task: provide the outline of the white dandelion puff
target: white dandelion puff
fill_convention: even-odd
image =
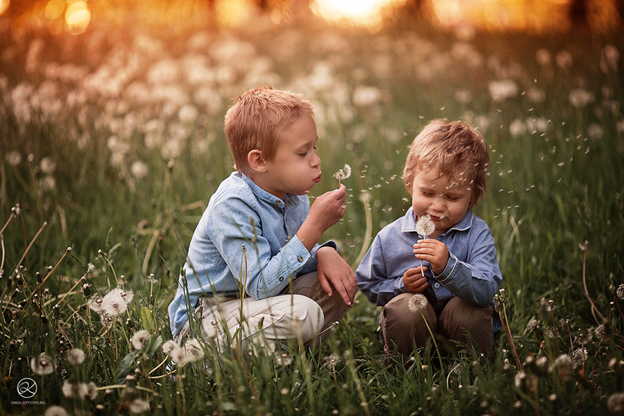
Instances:
[[[81,364],[83,363],[85,358],[85,354],[83,350],[78,348],[72,348],[67,352],[67,356],[68,362],[72,365],[76,366]]]
[[[55,364],[53,359],[45,353],[42,353],[36,357],[31,358],[30,365],[33,372],[38,375],[46,375],[50,374],[54,372]]]
[[[127,306],[133,298],[133,293],[129,291],[127,292],[119,288],[115,288],[105,295],[101,303],[101,308],[103,312],[107,315],[111,317],[117,316],[123,314],[127,310]]]
[[[435,225],[429,215],[424,215],[418,219],[416,226],[416,230],[418,234],[426,238],[428,235],[432,234],[435,230]]]
[[[132,336],[130,340],[133,347],[137,350],[142,350],[148,343],[150,336],[150,335],[149,331],[145,330],[139,330]]]
[[[345,164],[343,168],[340,169],[334,174],[334,178],[338,179],[340,184],[342,180],[349,178],[351,175],[351,167],[347,164]]]
[[[339,364],[341,360],[340,356],[335,353],[331,353],[328,357],[324,358],[324,360],[328,369],[333,370]]]
[[[44,416],[67,416],[68,414],[66,410],[62,407],[60,406],[54,405],[47,408],[44,414]]]
[[[415,294],[409,299],[408,304],[408,309],[413,312],[418,312],[427,308],[428,302],[427,298],[423,295],[418,293],[416,294]]]
[[[162,350],[166,355],[170,355],[171,356],[173,351],[179,347],[176,342],[172,340],[167,340],[162,346]]]
[[[616,295],[619,299],[624,300],[624,284],[620,284],[617,289],[616,291]]]
[[[129,410],[133,413],[141,413],[149,410],[150,408],[149,402],[146,401],[141,399],[134,399],[129,405]]]
[[[619,415],[624,413],[624,393],[619,392],[617,393],[613,393],[607,400],[607,406],[611,414]]]

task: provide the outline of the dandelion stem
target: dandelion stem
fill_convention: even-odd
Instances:
[[[430,335],[435,349],[437,353],[441,368],[442,369],[444,368],[441,355],[439,349],[438,345],[435,339],[435,337],[422,311],[423,310],[419,310]]]
[[[364,206],[365,220],[366,222],[364,239],[362,245],[362,247],[356,259],[352,265],[352,269],[356,269],[365,255],[369,247],[372,235],[373,225],[372,214],[371,210],[370,201],[368,197],[364,197],[360,198]]]
[[[586,264],[588,245],[588,241],[585,241],[581,247],[584,253],[583,257],[582,274],[582,278],[585,294],[591,305],[591,311],[594,318],[597,324],[601,324],[602,321],[604,321],[604,317],[597,308],[595,304],[591,298],[588,291],[586,281]],[[596,316],[596,312],[600,317],[600,321]]]
[[[0,235],[2,235],[4,231],[10,222],[15,216],[14,212],[11,212],[11,214],[7,220],[5,224],[0,231]]]
[[[145,257],[143,262],[142,269],[142,273],[147,276],[147,270],[150,258],[160,232],[159,230],[155,230],[153,234],[147,249]]]
[[[27,246],[23,255],[20,259],[18,263],[15,267],[15,269],[18,269],[21,264],[24,260],[27,255],[28,252],[36,240],[43,230],[47,225],[47,221],[46,223],[45,221],[39,230],[33,238],[33,239],[28,246]]]

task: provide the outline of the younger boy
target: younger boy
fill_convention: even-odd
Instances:
[[[411,354],[415,347],[424,347],[431,336],[429,330],[457,345],[469,345],[474,340],[480,353],[488,357],[493,345],[493,331],[501,327],[497,319],[493,329],[493,298],[500,286],[502,278],[496,256],[494,241],[487,224],[470,210],[484,194],[489,163],[488,147],[482,135],[465,123],[434,120],[414,140],[410,148],[403,174],[404,183],[412,199],[412,206],[405,215],[380,231],[356,271],[359,288],[374,305],[384,306],[380,321],[381,338],[386,352],[397,351],[405,355]],[[428,236],[419,235],[416,230],[417,220],[428,214],[435,225],[435,230]],[[414,294],[423,294],[428,302],[424,305],[415,304]]]
[[[200,323],[201,335],[206,339],[217,339],[219,347],[231,349],[234,335],[242,341],[244,349],[254,342],[273,345],[278,341],[291,339],[303,343],[309,342],[331,324],[341,319],[352,304],[357,285],[355,274],[337,252],[333,241],[320,246],[316,243],[323,232],[342,218],[345,212],[346,190],[344,186],[317,197],[310,208],[307,194],[321,179],[321,162],[316,153],[317,134],[312,105],[299,94],[262,87],[243,93],[225,115],[225,132],[237,170],[224,180],[212,196],[191,240],[188,255],[175,297],[169,306],[171,330],[177,342],[190,334],[189,316],[194,310]],[[240,288],[245,288],[242,302]]]

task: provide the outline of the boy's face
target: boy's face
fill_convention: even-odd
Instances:
[[[299,118],[281,132],[279,145],[274,158],[270,161],[265,161],[266,170],[262,185],[263,189],[279,198],[284,199],[286,193],[298,195],[307,194],[321,178],[320,159],[316,153],[316,143],[318,136],[315,123],[312,117],[307,115]]]
[[[472,190],[469,190],[466,186],[453,183],[445,176],[439,176],[438,169],[431,169],[426,172],[417,172],[414,177],[412,188],[412,206],[414,211],[418,218],[427,214],[430,215],[435,225],[435,231],[430,237],[435,238],[445,232],[460,221],[464,216],[471,206],[472,198]]]

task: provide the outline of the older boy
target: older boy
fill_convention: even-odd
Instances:
[[[271,344],[290,339],[306,344],[334,322],[340,320],[352,304],[357,285],[354,273],[337,252],[333,241],[320,246],[316,243],[324,231],[341,219],[345,212],[346,190],[344,186],[317,197],[311,207],[306,195],[321,178],[320,160],[316,153],[317,134],[312,105],[299,94],[263,87],[245,92],[228,111],[225,118],[225,131],[237,170],[224,180],[212,196],[191,240],[188,255],[175,297],[169,306],[171,330],[175,340],[180,340],[190,332],[189,315],[194,309],[200,321],[201,334],[205,339],[217,338],[221,347],[229,348],[235,333],[243,342],[243,348],[250,347],[250,340]]]
[[[484,194],[489,163],[488,147],[481,135],[465,123],[434,120],[412,142],[402,177],[412,200],[412,206],[405,215],[380,231],[356,272],[359,288],[373,304],[384,307],[380,321],[381,336],[386,352],[397,351],[405,355],[412,353],[415,347],[424,347],[430,337],[430,330],[458,345],[471,345],[471,340],[475,341],[481,354],[488,356],[493,346],[493,312],[492,301],[501,284],[501,273],[497,262],[495,245],[487,224],[470,210]],[[419,235],[416,230],[417,220],[428,214],[435,225],[435,230],[428,236]],[[423,294],[428,302],[424,305],[414,305],[413,294]],[[500,323],[496,319],[494,330],[500,329]]]

